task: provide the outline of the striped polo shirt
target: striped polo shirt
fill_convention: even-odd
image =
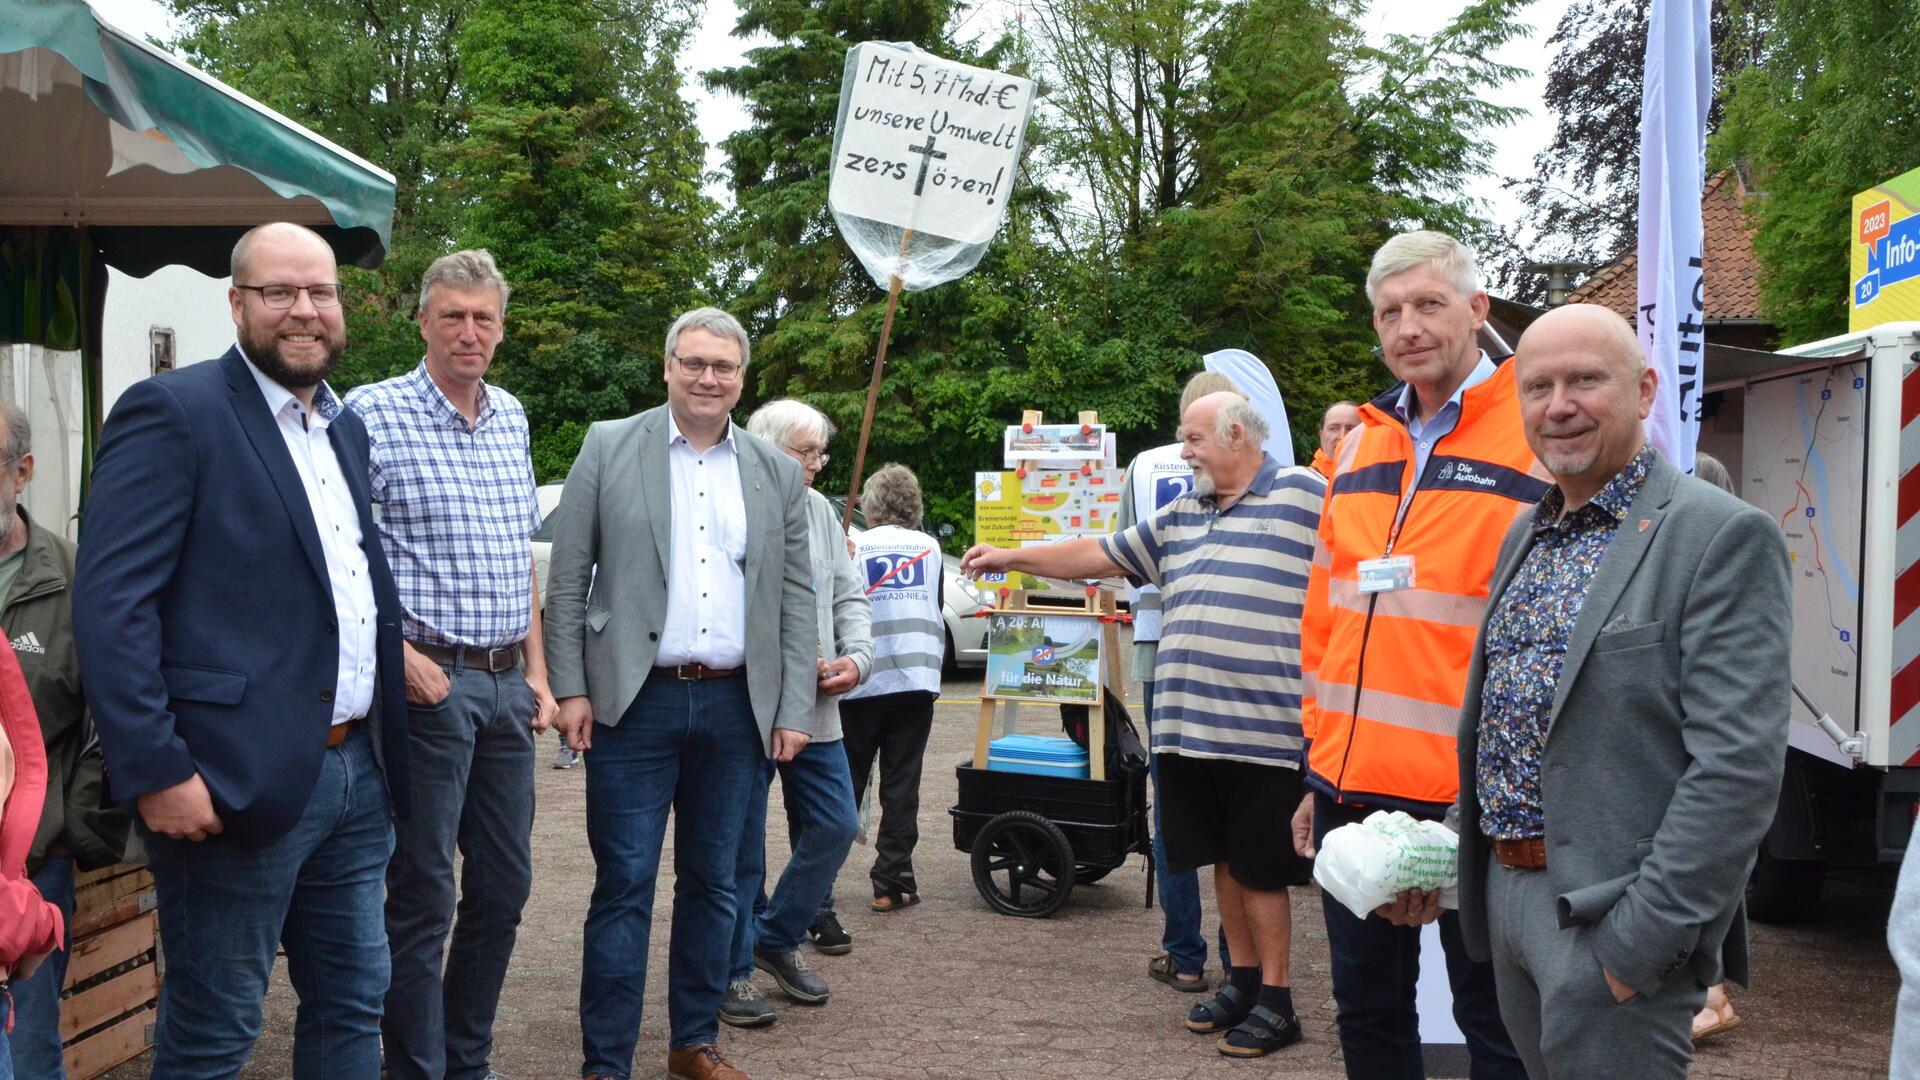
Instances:
[[[1239,501],[1222,511],[1212,498],[1184,495],[1148,521],[1099,540],[1103,551],[1133,579],[1158,586],[1163,596],[1164,620],[1156,667],[1152,751],[1299,768],[1302,751],[1300,642],[1299,629],[1325,483],[1311,468],[1281,468],[1269,454]]]

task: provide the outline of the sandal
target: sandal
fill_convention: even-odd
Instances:
[[[1194,974],[1175,971],[1170,953],[1164,953],[1150,960],[1148,968],[1150,977],[1180,992],[1191,993],[1203,992],[1210,987],[1204,973]]]
[[[1246,1058],[1265,1056],[1301,1040],[1303,1036],[1302,1026],[1296,1016],[1281,1017],[1266,1006],[1255,1006],[1243,1022],[1229,1031],[1218,1040],[1217,1049],[1222,1055]]]
[[[1722,1034],[1740,1026],[1742,1020],[1734,1010],[1731,1001],[1727,1000],[1717,1007],[1711,1004],[1704,1006],[1700,1012],[1695,1015],[1692,1025],[1692,1038],[1694,1042]]]
[[[1255,997],[1229,983],[1219,988],[1211,1000],[1194,1005],[1185,1023],[1188,1030],[1197,1033],[1223,1032],[1238,1026],[1248,1017],[1255,1005]]]
[[[870,905],[872,911],[883,913],[895,912],[905,908],[917,905],[920,901],[919,894],[912,892],[899,892],[877,896]]]

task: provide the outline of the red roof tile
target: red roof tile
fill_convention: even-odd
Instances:
[[[1702,196],[1706,272],[1705,297],[1708,320],[1760,320],[1766,318],[1759,307],[1758,267],[1752,252],[1753,232],[1740,208],[1748,194],[1736,169],[1728,168],[1710,179]],[[1599,303],[1633,322],[1637,303],[1637,252],[1630,250],[1594,273],[1570,295],[1569,302]]]

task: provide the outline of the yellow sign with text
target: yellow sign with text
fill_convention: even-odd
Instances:
[[[1920,321],[1920,169],[1914,169],[1854,197],[1850,227],[1850,304],[1849,331],[1856,332],[1891,322]]]

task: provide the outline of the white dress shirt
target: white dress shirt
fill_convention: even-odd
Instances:
[[[680,432],[669,409],[668,424],[672,538],[670,545],[666,620],[655,663],[665,667],[697,662],[720,670],[744,666],[746,625],[744,564],[747,542],[747,528],[734,427],[730,420],[725,437],[700,454]]]
[[[377,610],[357,510],[326,431],[340,409],[339,400],[325,383],[317,387],[312,411],[307,409],[288,389],[264,375],[240,349],[241,354],[261,391],[281,433],[303,485],[325,557],[339,632],[339,656],[332,720],[335,725],[365,716],[373,701],[376,673]]]

